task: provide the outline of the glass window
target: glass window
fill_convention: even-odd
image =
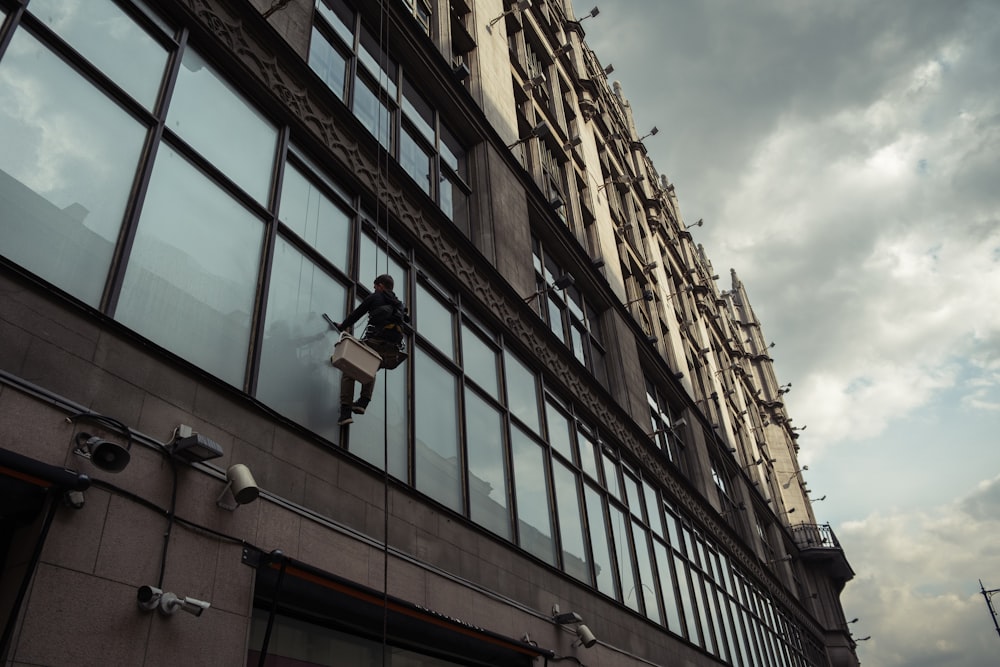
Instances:
[[[469,229],[468,206],[468,195],[463,185],[459,185],[459,180],[453,176],[446,174],[440,178],[439,190],[440,207],[450,220],[464,232],[468,233]]]
[[[418,282],[416,293],[416,323],[419,333],[426,338],[450,359],[455,360],[455,349],[453,327],[453,314],[450,308],[443,303],[425,286]]]
[[[417,489],[441,503],[459,512],[463,511],[458,435],[457,378],[426,354],[418,353],[415,358],[414,425],[415,431],[414,476]]]
[[[598,445],[594,442],[586,431],[578,429],[577,434],[580,451],[579,453],[581,466],[586,474],[596,481],[600,480],[598,469],[598,462],[600,455]]]
[[[358,273],[359,281],[369,289],[372,289],[374,278],[381,274],[389,273],[394,279],[394,293],[405,302],[409,290],[408,285],[409,272],[390,254],[387,242],[380,237],[377,241],[367,234],[362,234],[360,245],[360,259]]]
[[[640,611],[639,601],[640,595],[637,591],[637,583],[631,557],[631,550],[629,540],[630,527],[629,522],[622,511],[612,504],[609,508],[610,519],[615,549],[619,567],[624,604],[635,611]]]
[[[376,95],[369,85],[360,78],[357,78],[355,87],[354,114],[365,127],[370,131],[387,150],[391,150],[390,130],[391,114],[389,109]]]
[[[408,387],[409,368],[406,363],[394,370],[378,372],[373,399],[362,418],[355,418],[351,428],[349,450],[380,469],[384,469],[385,451],[388,446],[389,473],[403,482],[408,481],[409,458],[408,453],[409,392]]]
[[[399,163],[403,168],[425,193],[433,195],[431,188],[432,158],[431,152],[425,149],[421,143],[414,137],[408,127],[404,126],[400,132]]]
[[[344,4],[342,0],[322,0],[316,4],[316,8],[319,13],[327,22],[337,35],[352,49],[354,44],[354,29],[355,21],[353,11]]]
[[[623,500],[621,487],[619,479],[617,462],[607,452],[602,450],[602,456],[606,486],[609,493],[619,500]]]
[[[673,558],[677,589],[680,594],[679,600],[686,627],[688,632],[688,638],[693,642],[701,644],[697,635],[697,619],[693,607],[690,589],[690,583],[687,564],[675,553]]]
[[[657,623],[662,623],[656,593],[656,580],[653,567],[652,555],[649,542],[649,533],[637,522],[633,520],[632,524],[634,545],[636,550],[636,559],[638,570],[638,590],[641,591],[646,616]]]
[[[546,403],[546,416],[548,425],[549,443],[552,448],[570,461],[573,461],[570,427],[569,421],[565,415],[548,400]]]
[[[0,253],[94,307],[100,300],[147,131],[25,31],[17,30],[0,62],[0,238]]]
[[[280,206],[280,218],[289,228],[337,267],[346,272],[349,270],[349,255],[351,247],[351,217],[324,194],[322,190],[304,176],[295,166],[288,164],[285,169]]]
[[[332,441],[337,441],[340,430],[336,423],[340,373],[331,367],[328,360],[337,337],[322,317],[323,312],[333,313],[335,318],[344,311],[347,295],[344,287],[332,279],[287,242],[278,237],[271,273],[257,392],[258,398],[289,418]]]
[[[417,91],[410,81],[404,78],[402,109],[405,115],[414,125],[425,140],[431,143],[435,143],[435,130],[434,111],[432,107]]]
[[[590,570],[584,541],[581,509],[579,502],[578,476],[574,472],[558,460],[553,460],[553,481],[558,514],[559,530],[562,549],[563,569],[572,576],[589,583],[591,581]]]
[[[470,516],[472,520],[504,538],[511,539],[511,525],[509,517],[507,495],[507,480],[503,440],[503,421],[500,413],[472,391],[467,389],[465,407],[469,480]]]
[[[164,48],[159,44],[114,3],[108,0],[32,0],[28,9],[139,102],[148,109],[152,109],[156,102],[168,55]]]
[[[160,146],[125,276],[116,316],[122,323],[237,387],[243,382],[264,225],[167,145]]]
[[[680,619],[680,610],[668,550],[662,543],[654,539],[653,544],[654,552],[659,575],[660,590],[666,617],[666,625],[668,629],[684,637],[684,629]]]
[[[617,598],[618,593],[610,547],[608,541],[607,525],[605,520],[603,496],[587,483],[585,487],[587,515],[590,532],[590,538],[594,562],[594,571],[598,590],[611,598]]]
[[[656,535],[663,536],[664,532],[661,516],[658,510],[660,506],[657,497],[657,491],[645,478],[642,483],[646,501],[647,515],[647,519],[651,529]]]
[[[167,116],[167,125],[249,194],[264,204],[268,201],[277,139],[277,130],[225,80],[221,77],[193,49],[186,49]]]
[[[308,59],[310,66],[339,99],[344,100],[346,95],[346,87],[348,72],[348,57],[341,53],[340,49],[329,42],[317,29],[313,28]]]
[[[499,398],[498,376],[497,369],[497,353],[472,330],[467,324],[463,323],[462,328],[462,342],[463,368],[467,378],[471,379],[482,389],[495,399]]]
[[[366,28],[362,27],[360,33],[358,55],[358,60],[388,93],[388,98],[393,100],[397,99],[397,78],[398,70],[397,66],[380,47],[378,41]]]
[[[508,405],[511,412],[537,433],[539,430],[539,418],[537,380],[536,376],[513,354],[507,351],[504,356],[505,362]]]
[[[552,514],[549,499],[544,452],[534,441],[518,428],[512,429],[512,453],[514,465],[514,489],[517,508],[519,543],[526,550],[550,564],[555,564],[555,547],[552,534]]]

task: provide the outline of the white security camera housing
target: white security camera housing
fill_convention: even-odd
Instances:
[[[579,624],[577,627],[577,633],[581,644],[586,648],[590,648],[598,641],[590,629],[585,624]]]
[[[236,500],[239,504],[246,504],[256,500],[259,494],[259,489],[251,472],[247,466],[243,464],[234,464],[227,471],[227,479],[231,485],[231,490]]]

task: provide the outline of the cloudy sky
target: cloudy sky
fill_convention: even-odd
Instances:
[[[661,132],[644,141],[658,170],[675,183],[683,216],[689,223],[704,217],[704,227],[692,229],[728,289],[731,267],[743,281],[773,349],[779,381],[793,383],[785,405],[802,432],[800,455],[812,493],[818,520],[832,524],[857,575],[841,597],[855,637],[873,636],[857,648],[865,666],[995,665],[1000,643],[978,585],[1000,589],[1000,219],[1000,1],[983,0],[600,0],[600,15],[584,22],[588,42],[604,65],[613,64],[642,134],[655,125]],[[583,16],[597,0],[575,0],[576,13]]]

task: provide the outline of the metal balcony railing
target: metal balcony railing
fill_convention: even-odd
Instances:
[[[793,538],[803,560],[819,564],[825,564],[830,570],[830,574],[843,583],[853,578],[854,573],[833,530],[829,524],[800,524],[792,527]]]

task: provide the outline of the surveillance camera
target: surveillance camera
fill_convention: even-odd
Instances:
[[[259,496],[259,489],[248,467],[243,464],[233,464],[227,471],[227,479],[231,487],[232,494],[237,502],[242,505],[253,501]]]
[[[160,603],[160,611],[165,615],[172,615],[179,610],[184,611],[197,617],[201,615],[205,609],[210,608],[210,603],[188,597],[180,598],[172,593],[166,593],[161,596]]]
[[[137,604],[142,610],[150,611],[158,607],[163,593],[161,589],[152,586],[144,585],[139,588],[137,592]]]
[[[577,628],[577,633],[581,644],[586,648],[590,648],[598,641],[588,626],[581,624]]]

